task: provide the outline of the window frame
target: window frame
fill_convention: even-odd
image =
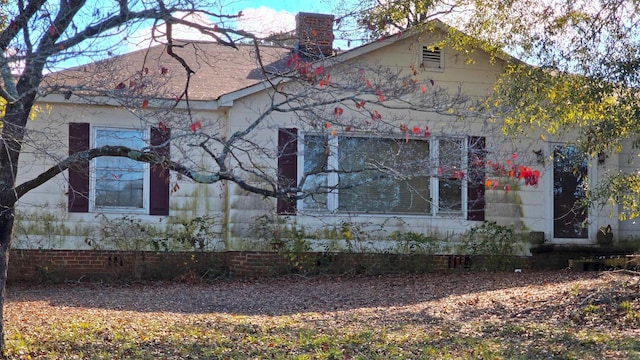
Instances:
[[[96,194],[97,172],[96,158],[91,160],[89,164],[89,212],[94,213],[125,213],[146,214],[150,214],[150,165],[147,163],[143,163],[143,190],[142,188],[143,201],[142,208],[121,206],[96,206]],[[90,137],[90,143],[92,148],[96,148],[96,142],[98,139],[98,132],[102,130],[115,131],[136,131],[142,134],[142,141],[147,145],[150,140],[150,129],[125,128],[121,127],[95,126],[91,126]]]
[[[304,199],[297,200],[297,210],[304,212],[360,215],[375,216],[398,216],[444,218],[468,218],[468,166],[469,136],[459,136],[433,135],[428,138],[410,137],[410,141],[429,141],[429,152],[430,160],[434,165],[429,174],[429,195],[432,201],[430,213],[392,212],[367,212],[339,210],[339,189],[330,190],[327,194],[327,209],[305,208]],[[461,181],[460,196],[461,205],[459,210],[440,210],[440,178],[437,172],[440,165],[440,140],[455,139],[461,142],[461,150],[460,165],[465,176]],[[370,137],[366,134],[338,133],[334,135],[317,132],[299,132],[298,137],[297,182],[299,183],[304,175],[305,147],[305,136],[323,136],[327,138],[327,145],[329,149],[329,154],[327,160],[327,187],[337,186],[339,177],[338,173],[330,171],[339,169],[339,149],[338,138],[343,137]],[[379,136],[374,139],[387,139],[404,141],[405,137],[395,136]]]

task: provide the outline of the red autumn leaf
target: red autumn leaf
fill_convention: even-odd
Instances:
[[[160,123],[159,121],[158,127],[162,132],[166,132],[167,128],[165,124],[161,121]]]
[[[378,96],[380,102],[383,102],[385,100],[385,96],[383,92],[381,91],[383,90],[378,89],[376,92],[376,93]]]
[[[335,113],[336,117],[338,117],[343,114],[343,109],[340,107],[335,107],[334,110],[334,115]]]
[[[511,157],[513,158],[511,159],[515,159],[513,160],[517,159],[518,155],[517,157],[517,153],[513,153]]]
[[[400,124],[400,131],[403,133],[405,133],[408,129],[407,125],[405,124]]]
[[[486,187],[491,187],[492,181],[490,179],[486,179],[485,184]]]
[[[129,82],[129,88],[134,88],[136,85],[135,81],[131,80]]]
[[[370,82],[367,78],[365,81],[366,87],[370,88],[372,87]]]
[[[190,125],[192,132],[196,132],[197,130],[202,128],[202,125],[200,121],[198,120]]]
[[[495,189],[499,184],[498,180],[496,179],[493,180],[491,185],[492,189]]]
[[[120,90],[122,90],[126,88],[126,85],[122,82],[121,82],[117,85],[116,85],[115,89]]]
[[[316,68],[315,67],[314,72],[316,76],[320,76],[322,74],[324,70],[323,66],[320,66]]]
[[[141,105],[141,109],[142,107],[143,109],[147,107],[149,105],[149,101],[146,99],[144,100],[143,101]]]
[[[325,128],[329,129],[330,127],[331,129],[331,124],[329,123],[325,123]]]
[[[371,115],[372,120],[380,120],[381,118],[381,114],[376,110],[374,110]]]
[[[511,189],[510,184],[509,186],[508,184],[504,186],[504,188],[505,192],[509,193]]]
[[[423,84],[421,87],[421,92],[424,93],[426,92],[426,88]]]
[[[421,132],[421,129],[418,127],[413,127],[412,131],[413,131],[414,134],[416,134]]]
[[[54,36],[56,33],[56,29],[54,25],[50,25],[48,29],[49,34],[52,36]]]
[[[324,85],[324,80],[320,80],[319,82],[319,86],[321,89]]]
[[[454,170],[452,176],[454,179],[459,180],[463,180],[465,175],[463,170]]]
[[[346,132],[350,132],[352,130],[350,126],[346,126],[345,129]]]

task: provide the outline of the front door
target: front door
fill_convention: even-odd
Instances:
[[[553,218],[554,238],[561,238],[584,239],[588,238],[587,218],[588,214],[588,209],[579,201],[584,199],[588,181],[587,177],[588,173],[588,163],[587,159],[575,146],[563,145],[555,145],[554,149],[553,172]]]

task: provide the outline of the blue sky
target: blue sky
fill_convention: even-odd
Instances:
[[[232,0],[217,10],[225,14],[236,14],[240,11],[244,12],[239,24],[229,24],[224,25],[251,32],[259,36],[265,36],[275,32],[290,31],[295,29],[295,15],[300,12],[311,12],[333,14],[332,6],[336,6],[337,2],[329,3],[330,0],[301,1],[273,0]],[[142,39],[150,39],[151,29],[140,24],[124,41],[120,41],[118,47],[114,49],[114,53],[119,54],[147,47],[150,44]],[[192,30],[174,28],[174,37],[185,39],[212,40],[209,37],[205,38]],[[77,65],[96,60],[96,58],[90,58],[76,55],[74,58],[66,60],[55,66],[57,69]],[[335,46],[347,49],[346,42],[337,40]],[[113,44],[117,39],[103,40],[102,44]],[[200,20],[206,23],[212,24],[206,20]]]
[[[239,0],[229,4],[229,6],[234,9],[256,8],[263,7],[269,8],[278,11],[285,11],[294,14],[298,12],[330,12],[331,10],[325,1],[307,1],[265,0]]]

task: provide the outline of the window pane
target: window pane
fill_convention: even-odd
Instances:
[[[444,177],[453,177],[455,172],[463,170],[462,164],[463,146],[463,141],[460,139],[439,139],[439,173]]]
[[[102,129],[97,129],[96,132],[95,146],[98,147],[107,145],[118,146],[126,146],[135,149],[141,149],[144,145],[144,132],[137,130]]]
[[[329,150],[326,136],[314,136],[308,135],[304,137],[304,167],[303,171],[306,176],[302,189],[314,195],[303,199],[304,208],[318,210],[327,209],[327,175],[325,171],[328,169],[328,164]]]
[[[96,207],[124,207],[143,208],[143,186],[144,172],[124,172],[116,173],[110,170],[98,170],[96,174],[96,188],[95,203]]]
[[[458,179],[445,179],[441,178],[439,181],[439,202],[438,206],[439,212],[458,213],[462,211],[462,180]]]
[[[439,139],[439,184],[438,188],[439,192],[439,202],[438,206],[439,212],[458,213],[462,211],[462,180],[465,176],[462,164],[464,145],[462,139]]]
[[[429,185],[429,145],[427,141],[412,140],[408,142],[404,140],[354,137],[340,137],[339,141],[338,158],[339,170],[344,173],[339,174],[339,194],[338,209],[342,211],[388,213],[430,213],[431,209]]]
[[[94,159],[95,173],[95,194],[94,203],[96,208],[112,207],[121,208],[135,208],[140,209],[144,208],[144,186],[145,164],[130,159],[119,157],[102,157]],[[95,147],[108,145],[115,146],[125,146],[135,149],[139,149],[145,146],[143,132],[136,130],[96,129]]]

